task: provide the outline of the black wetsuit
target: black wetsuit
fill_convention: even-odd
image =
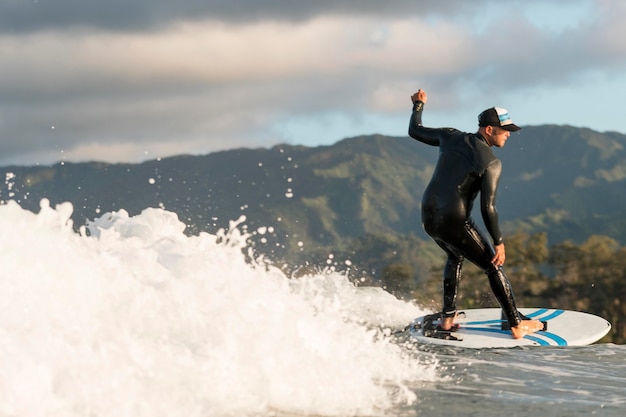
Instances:
[[[511,326],[517,326],[522,319],[517,311],[511,286],[502,268],[494,266],[491,261],[495,255],[495,251],[490,241],[475,225],[471,217],[473,203],[479,193],[482,217],[494,245],[502,244],[502,240],[495,203],[497,187],[502,165],[482,136],[478,133],[467,133],[451,128],[434,129],[422,126],[423,102],[418,101],[414,103],[409,128],[409,135],[420,142],[440,148],[439,158],[431,180],[423,194],[422,205],[422,220],[424,229],[446,253],[448,257],[444,270],[443,289],[443,313],[447,316],[453,315],[456,311],[457,290],[464,257],[484,270],[488,277],[491,288],[502,308]]]

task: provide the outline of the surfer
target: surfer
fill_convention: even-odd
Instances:
[[[456,305],[457,291],[464,259],[468,259],[486,273],[492,290],[507,318],[514,338],[519,338],[542,329],[544,324],[539,321],[527,319],[518,312],[510,283],[502,268],[505,261],[505,248],[499,227],[495,201],[497,188],[502,166],[501,161],[492,153],[491,146],[503,147],[511,132],[521,130],[512,121],[505,109],[494,107],[485,110],[478,116],[479,128],[477,133],[467,133],[451,128],[430,128],[422,126],[422,112],[427,99],[425,91],[419,90],[411,96],[413,106],[408,135],[421,142],[440,148],[439,158],[431,180],[424,192],[422,202],[422,220],[425,231],[447,254],[443,275],[443,304],[441,328],[448,331],[452,328],[457,310]],[[479,193],[482,217],[492,242],[476,226],[471,216],[473,203]]]

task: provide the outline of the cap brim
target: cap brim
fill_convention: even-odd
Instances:
[[[499,127],[510,132],[515,132],[520,130],[522,129],[518,126],[512,123]]]

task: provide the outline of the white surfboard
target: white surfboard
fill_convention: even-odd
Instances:
[[[410,326],[408,330],[412,339],[422,343],[440,344],[468,348],[486,348],[528,346],[581,346],[591,344],[599,340],[609,332],[611,324],[603,318],[587,313],[567,310],[536,308],[520,308],[519,311],[527,317],[545,322],[545,330],[530,334],[520,339],[513,339],[510,330],[506,330],[507,321],[502,319],[501,308],[487,308],[485,309],[471,309],[463,310],[455,320],[458,328],[450,332],[433,331],[432,325],[424,320],[429,316],[418,317]],[[434,326],[439,323],[438,319],[433,322]]]

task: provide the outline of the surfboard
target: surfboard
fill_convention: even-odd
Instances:
[[[467,348],[492,348],[526,346],[582,346],[591,344],[601,339],[611,330],[611,324],[602,317],[583,312],[558,309],[536,308],[519,308],[520,312],[527,317],[544,322],[544,330],[527,335],[520,339],[513,339],[508,326],[508,321],[503,318],[501,308],[487,308],[483,309],[468,309],[461,311],[455,320],[455,328],[448,332],[436,329],[440,321],[438,315],[428,315],[416,318],[408,327],[410,338],[421,343],[437,344]]]

